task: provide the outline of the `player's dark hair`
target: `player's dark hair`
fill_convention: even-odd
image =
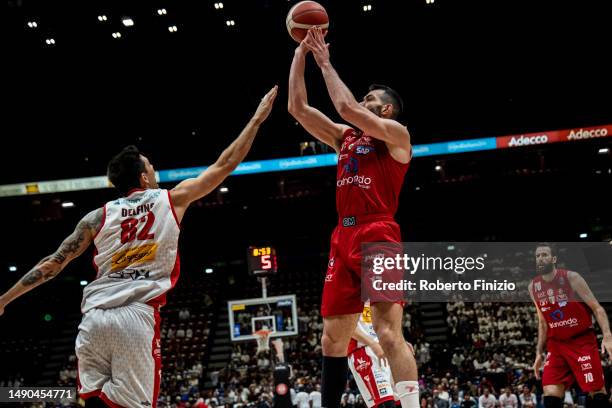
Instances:
[[[376,84],[372,84],[368,89],[369,91],[380,90],[384,91],[382,98],[383,102],[389,104],[393,105],[394,109],[393,110],[392,119],[396,119],[403,111],[403,100],[397,92],[391,88],[385,85]]]
[[[548,247],[550,250],[552,256],[557,256],[557,250],[555,245],[551,243],[545,242],[540,242],[536,244],[536,249],[542,247]]]
[[[145,172],[145,165],[140,156],[140,152],[136,146],[132,145],[126,147],[119,153],[110,160],[107,169],[107,174],[110,181],[121,194],[127,194],[131,189],[140,188],[140,177],[141,173]]]

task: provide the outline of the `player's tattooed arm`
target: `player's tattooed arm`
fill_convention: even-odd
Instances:
[[[80,220],[72,234],[66,238],[55,252],[43,258],[10,289],[0,297],[0,313],[2,313],[4,307],[13,300],[45,282],[57,276],[65,267],[68,263],[83,253],[91,243],[98,229],[102,222],[103,213],[103,209],[98,209],[87,214],[84,218]]]

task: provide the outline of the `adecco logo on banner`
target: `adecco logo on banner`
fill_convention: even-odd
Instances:
[[[607,127],[600,127],[598,128],[592,128],[582,129],[576,130],[572,129],[567,136],[567,140],[571,141],[576,140],[588,139],[608,136],[608,131]]]
[[[558,137],[558,132],[548,132],[541,134],[529,134],[498,137],[497,142],[497,148],[515,147],[537,145],[557,142],[559,138]]]

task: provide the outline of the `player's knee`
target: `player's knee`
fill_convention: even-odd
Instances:
[[[586,407],[589,408],[599,408],[610,407],[611,405],[606,394],[602,393],[595,393],[587,402]]]
[[[562,398],[554,396],[544,396],[543,401],[544,399],[544,407],[547,408],[563,408],[563,403]]]
[[[348,345],[344,345],[345,341],[344,343],[338,336],[334,336],[328,333],[323,333],[321,340],[321,343],[323,355],[330,356],[335,356],[339,354],[346,353]]]
[[[393,350],[397,347],[398,343],[403,342],[402,335],[397,333],[389,327],[378,327],[378,329],[376,332],[379,339],[380,344],[383,350]]]

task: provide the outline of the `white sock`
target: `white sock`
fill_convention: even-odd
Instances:
[[[419,386],[417,381],[401,381],[396,383],[396,391],[399,399],[401,403],[402,408],[420,408],[419,393]]]

